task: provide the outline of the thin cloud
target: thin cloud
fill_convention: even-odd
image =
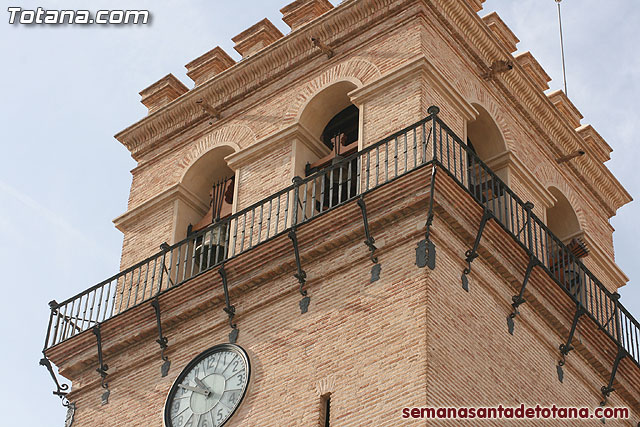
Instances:
[[[105,256],[113,256],[103,247],[96,244],[96,240],[90,239],[81,231],[73,226],[61,215],[47,208],[31,197],[5,182],[0,179],[0,192],[11,197],[32,211],[38,217],[52,225],[56,230],[77,242],[82,242],[82,244],[96,251]],[[10,221],[5,216],[2,220],[3,229],[14,229],[17,227],[10,227]]]

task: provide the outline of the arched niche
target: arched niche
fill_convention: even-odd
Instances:
[[[180,181],[183,196],[178,202],[174,224],[174,241],[179,241],[187,236],[187,231],[191,228],[199,229],[204,225],[209,224],[215,215],[212,215],[212,194],[216,185],[220,183],[223,187],[221,193],[223,197],[227,191],[233,194],[234,189],[229,187],[233,186],[235,174],[225,161],[225,157],[234,153],[234,149],[226,145],[222,145],[207,151],[188,167]],[[223,216],[231,213],[231,204],[223,200],[222,212]]]

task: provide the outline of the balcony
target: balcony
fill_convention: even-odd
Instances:
[[[265,243],[286,235],[340,207],[412,174],[431,170],[431,181],[425,181],[424,186],[430,188],[430,206],[434,206],[434,191],[436,178],[451,182],[451,193],[474,200],[483,217],[474,248],[466,253],[469,266],[477,254],[483,226],[497,227],[508,240],[503,246],[513,247],[529,260],[528,276],[534,269],[547,277],[556,289],[566,296],[563,304],[588,318],[598,339],[617,351],[618,359],[627,359],[640,368],[640,325],[619,301],[618,295],[608,291],[574,254],[531,210],[531,204],[523,202],[437,115],[439,109],[432,107],[430,116],[358,152],[344,157],[304,178],[296,178],[292,185],[206,228],[171,246],[165,244],[160,252],[60,303],[53,301],[44,346],[44,352],[162,295],[168,293]],[[523,291],[513,299],[514,315],[522,302]],[[425,251],[424,265],[435,261]],[[468,285],[467,274],[463,274],[462,283]],[[429,246],[427,237],[423,250]]]

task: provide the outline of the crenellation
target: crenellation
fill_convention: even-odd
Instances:
[[[549,99],[567,121],[571,125],[574,130],[580,127],[580,122],[583,117],[581,113],[562,90],[557,90],[547,94]]]
[[[169,74],[164,77],[143,90],[139,93],[141,96],[141,101],[148,109],[150,114],[158,110],[189,91],[189,89],[179,80],[173,75],[173,74]]]
[[[604,163],[610,160],[610,154],[613,150],[609,145],[590,124],[586,124],[575,129],[584,141],[587,153],[592,156],[600,162]]]
[[[232,40],[235,44],[234,49],[242,55],[243,59],[248,57],[256,53],[284,36],[267,18],[265,18],[239,34],[232,38]]]
[[[502,45],[509,53],[513,53],[517,50],[516,46],[520,41],[499,16],[495,11],[481,18],[498,39]]]
[[[483,8],[483,3],[486,1],[484,0],[466,0],[466,1],[469,5],[476,13],[480,12]]]
[[[187,76],[193,80],[196,86],[198,86],[234,65],[236,63],[221,47],[217,46],[215,48],[197,58],[185,65],[187,72]]]
[[[283,15],[282,20],[290,27],[292,31],[317,18],[329,10],[333,9],[333,5],[327,0],[297,0],[279,10]]]
[[[542,91],[549,89],[548,83],[551,81],[551,78],[535,58],[528,50],[515,56],[516,62],[522,67],[538,88]]]

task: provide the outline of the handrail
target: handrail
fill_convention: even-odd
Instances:
[[[583,307],[590,318],[640,366],[640,325],[611,292],[571,252],[509,187],[436,115],[433,114],[305,178],[295,178],[293,184],[180,241],[61,303],[50,302],[51,312],[44,346],[45,350],[161,294],[213,268],[287,232],[292,228],[312,220],[360,196],[428,164],[440,166],[468,193],[493,216],[500,226],[514,238],[527,253],[537,259],[542,267],[577,305]]]

